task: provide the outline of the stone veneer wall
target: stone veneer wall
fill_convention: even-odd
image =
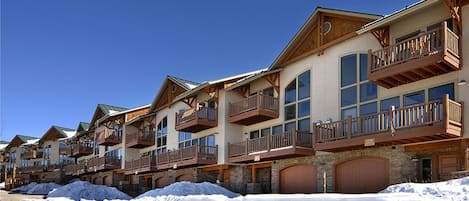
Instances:
[[[409,181],[417,177],[417,169],[418,161],[412,161],[412,158],[415,158],[415,153],[406,153],[403,146],[388,146],[386,147],[371,148],[333,153],[317,152],[315,156],[299,157],[280,160],[275,160],[272,166],[271,183],[272,193],[279,193],[279,173],[282,169],[299,164],[306,164],[315,166],[317,173],[317,192],[324,192],[323,184],[324,180],[323,174],[326,172],[326,186],[327,192],[335,192],[334,166],[344,161],[360,157],[369,156],[381,157],[384,158],[389,159],[389,180],[390,184],[400,183],[402,182]]]

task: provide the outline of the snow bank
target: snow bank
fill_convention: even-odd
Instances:
[[[62,185],[57,184],[52,182],[48,183],[40,183],[36,185],[35,185],[30,189],[26,192],[25,192],[26,194],[35,195],[46,195],[51,191],[56,188],[58,188],[62,186]]]
[[[237,197],[240,195],[230,191],[218,185],[207,182],[199,183],[193,183],[184,181],[182,182],[177,182],[163,188],[149,191],[137,197],[136,199],[147,197],[168,196],[170,195],[175,196],[200,195],[223,195],[230,198]]]
[[[32,183],[25,185],[19,187],[11,190],[12,192],[19,193],[25,193],[31,189],[36,185],[38,184],[36,182],[32,182]]]
[[[0,189],[4,189],[5,187],[5,182],[1,182],[0,185]]]
[[[469,201],[469,177],[465,177],[465,178],[450,180],[442,182],[430,183],[404,183],[390,186],[385,189],[380,193],[389,193],[404,192],[416,194],[422,197],[427,197],[430,199],[436,198],[440,198],[450,200]]]
[[[115,188],[102,185],[95,185],[88,182],[82,181],[77,181],[58,188],[50,192],[47,196],[48,198],[58,198],[62,197],[77,201],[80,201],[81,199],[102,201],[106,199],[109,200],[114,199],[127,200],[131,199],[131,197]],[[51,199],[49,200],[55,200]]]

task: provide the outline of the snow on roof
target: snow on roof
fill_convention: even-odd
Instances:
[[[67,138],[72,138],[74,135],[75,137],[76,131],[64,131],[65,135],[66,133]]]
[[[191,89],[193,89],[197,87],[199,85],[195,85],[190,83],[184,83]]]
[[[0,144],[0,150],[6,149],[5,148],[9,145],[7,144]]]
[[[109,110],[109,114],[117,113],[121,111]]]
[[[38,143],[38,141],[41,139],[33,139],[31,140],[27,140],[26,143],[21,144],[23,145],[30,145]]]

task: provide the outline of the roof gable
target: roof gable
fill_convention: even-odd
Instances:
[[[91,128],[95,128],[95,125],[96,121],[106,115],[118,112],[122,112],[123,111],[128,110],[128,108],[126,108],[115,106],[104,104],[98,104],[91,120],[89,124],[89,126],[88,130]]]
[[[316,53],[320,54],[327,48],[357,35],[356,31],[360,29],[364,25],[372,21],[377,19],[382,16],[377,15],[332,9],[318,7],[281,53],[271,65],[270,69],[272,69],[286,66],[308,56]]]
[[[72,129],[58,126],[53,125],[53,127],[52,125],[41,138],[39,141],[39,143],[43,143],[46,141],[52,141],[57,140],[61,138],[67,138],[72,137],[75,133],[76,132]]]
[[[5,149],[7,150],[13,147],[17,147],[24,143],[25,143],[29,140],[33,140],[38,138],[35,137],[22,135],[16,135],[10,142],[6,147]]]
[[[78,125],[77,129],[75,130],[78,132],[87,131],[89,128],[89,123],[85,122],[80,122]]]
[[[163,83],[157,95],[154,99],[150,107],[149,113],[150,112],[154,112],[166,107],[171,104],[171,103],[175,97],[200,85],[199,83],[194,82],[172,76],[167,76],[167,77]]]

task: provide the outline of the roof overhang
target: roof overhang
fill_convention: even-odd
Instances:
[[[402,18],[413,14],[421,10],[437,4],[440,3],[440,0],[427,0],[423,1],[420,1],[412,5],[408,6],[389,15],[387,15],[381,18],[369,23],[365,25],[361,29],[357,31],[358,34],[362,34],[370,31],[379,27],[391,24],[397,21],[402,19]]]
[[[264,71],[259,73],[255,75],[239,81],[234,84],[230,86],[225,88],[226,91],[229,91],[241,86],[245,85],[258,79],[263,77],[264,76],[279,72],[283,70],[284,69],[274,69],[276,70]]]

